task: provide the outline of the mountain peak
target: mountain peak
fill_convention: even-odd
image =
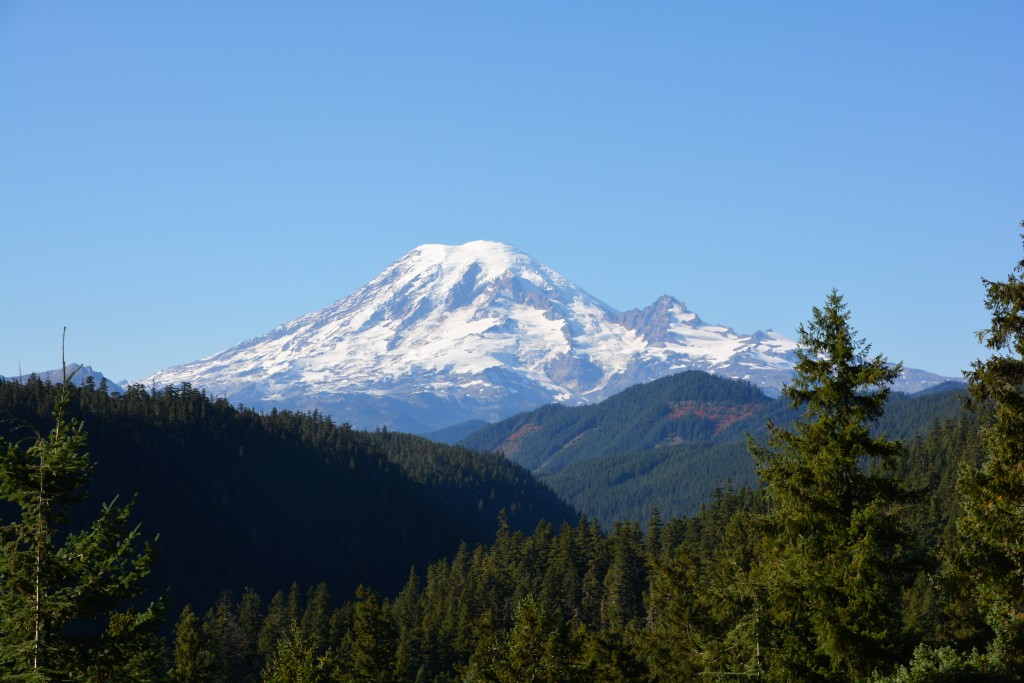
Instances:
[[[409,254],[418,254],[438,260],[456,258],[467,258],[475,260],[486,260],[494,258],[505,258],[510,255],[520,255],[524,253],[515,247],[506,243],[487,240],[475,240],[459,245],[449,245],[437,243],[431,243],[423,244],[411,250]]]
[[[415,270],[428,271],[434,269],[441,269],[447,271],[462,271],[474,265],[478,266],[484,273],[487,279],[492,279],[511,269],[540,265],[532,258],[510,245],[499,242],[479,240],[459,245],[425,244],[415,248],[393,265]]]
[[[69,363],[66,368],[31,373],[13,377],[6,377],[0,376],[0,380],[21,383],[27,382],[30,378],[34,377],[44,382],[49,382],[55,384],[61,384],[66,376],[70,377],[73,385],[82,386],[91,378],[94,385],[99,387],[105,379],[108,392],[123,392],[123,387],[118,383],[114,382],[107,378],[100,372],[95,370],[90,366],[77,363]]]
[[[336,305],[378,309],[384,307],[404,317],[412,309],[424,314],[427,310],[450,311],[460,308],[475,307],[478,311],[491,310],[496,306],[527,305],[551,317],[565,317],[565,308],[580,302],[609,312],[613,310],[557,273],[511,245],[499,242],[479,240],[460,245],[426,244],[417,247],[392,264],[370,283]]]
[[[187,383],[251,406],[319,411],[359,427],[387,426],[408,431],[428,431],[471,419],[492,420],[555,401],[573,404],[597,401],[637,383],[685,370],[700,370],[744,380],[774,392],[792,377],[795,344],[778,335],[739,335],[730,328],[706,324],[681,301],[665,294],[649,307],[620,313],[510,244],[481,240],[459,245],[427,244],[416,247],[351,295],[211,357],[163,371],[143,380],[147,386]]]

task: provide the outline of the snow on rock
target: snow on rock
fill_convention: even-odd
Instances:
[[[597,401],[638,382],[685,370],[701,370],[750,381],[775,395],[792,375],[796,343],[772,331],[741,335],[728,328],[706,324],[679,300],[664,295],[648,308],[620,313],[511,245],[476,240],[460,246],[426,244],[412,250],[350,296],[208,358],[167,369],[142,380],[147,387],[189,383],[248,406],[317,410],[358,427],[388,427],[423,432],[472,419],[494,420],[550,402],[579,403]]]

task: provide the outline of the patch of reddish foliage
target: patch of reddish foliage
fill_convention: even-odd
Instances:
[[[683,401],[681,402],[672,402],[668,405],[672,410],[668,417],[672,419],[679,419],[685,416],[695,416],[707,419],[715,424],[715,435],[733,424],[750,417],[765,406],[762,404],[728,404],[693,401]]]
[[[539,425],[532,423],[527,423],[521,427],[515,432],[507,437],[495,450],[503,453],[507,456],[517,453],[522,444],[521,443],[526,436],[541,429]]]

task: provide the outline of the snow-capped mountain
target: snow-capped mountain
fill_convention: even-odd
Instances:
[[[748,380],[774,394],[791,377],[796,343],[772,331],[741,335],[726,327],[706,324],[679,300],[666,296],[643,309],[618,312],[536,260],[506,244],[478,241],[459,246],[430,244],[417,247],[350,296],[208,358],[161,371],[143,380],[145,386],[188,383],[245,405],[319,411],[359,427],[387,426],[408,431],[425,431],[476,418],[492,420],[554,401],[572,404],[597,401],[637,383],[691,368]]]
[[[109,393],[123,392],[123,387],[119,384],[108,379],[101,372],[94,370],[91,366],[72,363],[66,367],[66,374],[71,376],[71,383],[77,386],[83,386],[90,378],[96,387],[104,386]],[[13,377],[6,377],[0,376],[0,380],[25,383],[34,377],[44,382],[59,384],[63,382],[65,370],[61,369],[47,370]]]

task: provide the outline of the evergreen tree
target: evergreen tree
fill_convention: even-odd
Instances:
[[[701,656],[707,649],[703,624],[706,617],[704,606],[699,604],[699,594],[697,568],[683,546],[679,546],[670,557],[654,562],[650,592],[648,596],[649,626],[646,632],[647,659],[651,669],[661,680],[693,680],[701,666]]]
[[[263,671],[263,681],[270,683],[326,683],[339,680],[337,669],[336,653],[332,650],[319,653],[316,644],[304,636],[300,628],[293,623],[286,636],[278,641],[276,653]]]
[[[609,537],[609,543],[611,547],[611,561],[603,582],[604,592],[604,600],[602,606],[602,615],[605,626],[612,628],[623,628],[641,618],[643,614],[643,592],[647,584],[647,576],[643,552],[642,536],[638,524],[622,522],[615,525]]]
[[[472,657],[464,677],[466,681],[492,683],[565,682],[594,680],[583,671],[584,661],[580,634],[573,632],[568,622],[546,612],[531,595],[515,604],[512,628],[502,638],[484,639]]]
[[[388,683],[395,680],[394,666],[398,635],[394,626],[378,594],[360,585],[357,591],[358,601],[354,609],[352,629],[343,644],[346,657],[345,665],[346,671],[345,680],[355,682]]]
[[[174,665],[170,673],[170,679],[176,683],[198,683],[209,680],[214,669],[213,656],[205,642],[199,617],[192,611],[191,606],[186,605],[182,612],[175,629],[174,658]]]
[[[251,589],[244,589],[238,608],[237,620],[239,631],[240,643],[240,649],[237,655],[240,665],[241,680],[253,682],[259,680],[261,666],[259,651],[259,640],[262,622],[261,605],[260,596]]]
[[[988,360],[975,362],[968,378],[972,405],[977,406],[990,401],[993,407],[990,423],[981,431],[986,458],[980,469],[966,467],[961,475],[963,517],[957,522],[973,581],[975,598],[994,634],[988,653],[989,660],[1000,673],[1015,680],[1024,680],[1024,504],[1024,278],[1024,260],[1020,260],[1005,282],[983,280],[986,290],[985,306],[992,314],[991,327],[979,333],[979,340],[995,353]]]
[[[290,629],[298,625],[289,622],[283,591],[278,591],[271,600],[261,626],[258,638],[258,653],[262,659],[269,660],[277,653],[279,641],[286,637]]]
[[[767,538],[762,559],[774,636],[767,657],[770,677],[781,680],[857,680],[893,663],[901,635],[900,606],[901,590],[911,578],[906,544],[908,539],[900,517],[900,505],[907,495],[896,479],[879,473],[873,462],[893,467],[903,444],[872,433],[871,426],[882,416],[890,385],[902,370],[900,365],[890,366],[881,355],[870,357],[870,348],[850,327],[850,315],[839,293],[832,291],[823,309],[814,308],[812,320],[799,328],[798,360],[794,382],[783,390],[795,409],[804,408],[790,431],[769,422],[769,448],[750,442],[770,509],[765,517]]]
[[[323,652],[328,648],[330,632],[330,622],[332,614],[329,592],[325,583],[321,582],[308,590],[306,604],[300,623],[300,630],[304,640],[312,644],[317,652]]]
[[[409,578],[406,585],[396,598],[391,606],[394,621],[397,625],[399,634],[395,658],[395,669],[400,680],[415,680],[417,671],[422,667],[422,644],[423,640],[422,623],[422,607],[420,599],[420,580],[414,568],[411,568]]]
[[[232,607],[230,593],[224,592],[213,607],[208,610],[203,621],[201,632],[205,646],[211,654],[212,667],[204,680],[210,683],[232,683],[242,678],[240,662],[240,656],[244,648],[237,619],[237,615]]]
[[[86,530],[74,531],[68,527],[71,508],[82,502],[92,467],[85,451],[86,435],[82,422],[66,419],[70,395],[70,377],[66,377],[53,407],[54,426],[47,436],[38,435],[27,451],[10,442],[0,458],[0,497],[12,505],[4,511],[4,523],[0,528],[0,673],[5,677],[39,681],[91,678],[154,679],[162,674],[162,645],[155,635],[162,607],[154,603],[139,611],[129,605],[140,595],[140,583],[151,571],[154,550],[148,543],[141,546],[140,530],[128,526],[132,505],[103,504],[99,517]]]

